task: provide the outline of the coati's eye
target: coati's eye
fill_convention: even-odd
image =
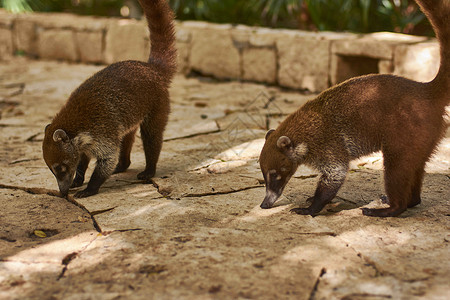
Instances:
[[[60,165],[55,165],[53,168],[54,173],[59,174],[67,172],[67,166],[63,164],[58,164]]]

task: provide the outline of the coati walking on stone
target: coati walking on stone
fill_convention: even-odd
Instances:
[[[266,196],[260,207],[270,209],[281,194],[285,186],[300,164],[305,164],[316,168],[322,173],[314,196],[308,199],[313,203],[307,208],[296,208],[291,211],[305,215],[316,215],[334,198],[345,179],[350,160],[381,150],[383,152],[385,172],[385,187],[390,207],[378,209],[363,208],[362,213],[367,216],[390,217],[398,216],[408,208],[419,204],[425,165],[444,133],[446,126],[444,120],[445,108],[450,102],[450,0],[416,0],[432,24],[439,42],[441,60],[438,74],[431,82],[423,83],[392,75],[368,75],[350,79],[321,93],[317,98],[307,103],[281,123],[277,129],[269,131],[266,135],[266,141],[260,156],[260,165],[266,184]]]
[[[55,176],[62,195],[67,195],[70,187],[77,187],[83,184],[85,173],[91,158],[96,158],[97,163],[86,189],[76,192],[75,197],[85,197],[98,193],[99,188],[111,174],[125,171],[130,166],[130,154],[136,130],[140,126],[146,161],[145,170],[137,175],[139,179],[149,181],[154,175],[162,144],[164,131],[168,118],[170,107],[168,87],[176,71],[176,56],[173,14],[166,0],[140,0],[150,31],[151,52],[148,62],[124,61],[112,64],[89,78],[71,94],[67,102],[46,128],[43,144],[43,154],[45,162]]]

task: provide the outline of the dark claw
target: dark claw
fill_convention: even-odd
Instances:
[[[310,215],[314,217],[315,216],[317,215],[313,213],[312,213],[309,208],[294,208],[290,210],[290,212],[302,215]]]
[[[361,208],[363,215],[367,216],[376,217],[395,217],[399,215],[407,209],[389,207],[389,208],[374,209],[368,208]]]
[[[88,190],[86,187],[86,189],[76,192],[74,195],[75,198],[83,198],[88,197],[94,195],[98,193],[98,191],[96,191]]]
[[[145,170],[137,175],[137,178],[140,180],[142,180],[147,183],[151,183],[152,181],[151,179],[154,177],[155,173],[155,171],[149,171]]]

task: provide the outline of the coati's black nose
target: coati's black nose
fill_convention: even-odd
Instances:
[[[271,208],[271,205],[267,202],[265,200],[261,203],[260,207],[264,209],[267,209]]]
[[[263,201],[260,206],[260,207],[264,209],[270,209],[279,197],[280,195],[270,190],[266,190],[266,195]]]

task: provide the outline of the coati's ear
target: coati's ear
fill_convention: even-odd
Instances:
[[[305,143],[301,143],[294,147],[289,137],[285,136],[281,136],[278,140],[277,143],[277,147],[281,149],[288,157],[296,161],[302,158],[307,153],[308,149],[306,144]]]
[[[53,134],[53,140],[56,142],[60,142],[60,141],[64,142],[68,142],[69,140],[69,138],[65,131],[61,129],[57,129]]]
[[[270,134],[274,132],[276,130],[272,129],[269,129],[271,130],[268,130],[265,136],[265,140],[267,140]]]
[[[290,138],[286,136],[281,136],[277,141],[277,147],[283,150],[287,150],[292,147],[292,144]]]

